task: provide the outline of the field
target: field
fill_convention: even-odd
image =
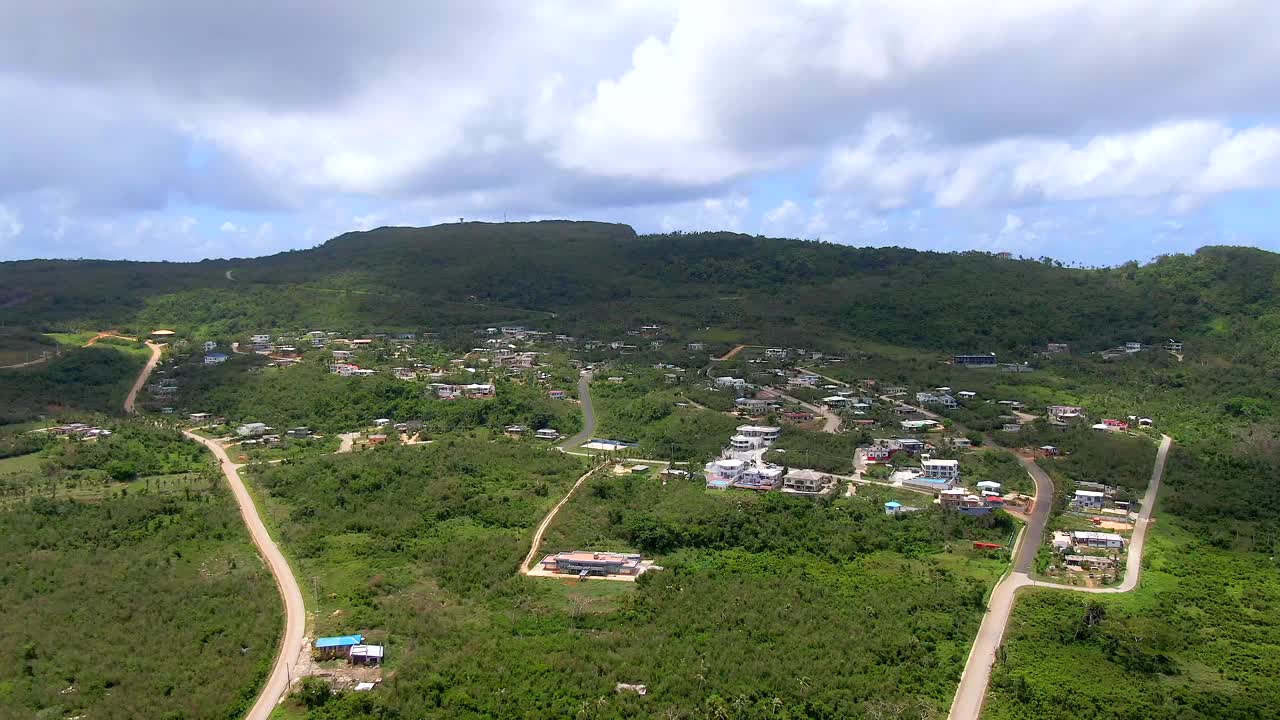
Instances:
[[[4,567],[0,599],[8,614],[23,621],[0,626],[0,693],[5,717],[84,717],[128,719],[146,717],[225,718],[243,711],[274,656],[280,621],[278,600],[273,582],[258,560],[230,497],[213,479],[156,478],[70,492],[76,499],[39,497],[0,505],[0,567]],[[180,483],[183,492],[160,492],[160,486]],[[28,456],[2,461],[10,471]]]

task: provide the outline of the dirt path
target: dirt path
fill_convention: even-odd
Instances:
[[[150,349],[151,354],[146,364],[135,381],[123,404],[124,413],[131,414],[135,412],[135,402],[137,394],[145,384],[160,358],[163,346],[147,340],[146,345]]]
[[[246,716],[246,720],[268,720],[276,705],[288,691],[291,664],[295,662],[303,648],[306,621],[304,601],[297,582],[287,561],[270,535],[260,517],[253,500],[239,474],[240,465],[232,463],[223,447],[215,441],[184,431],[184,435],[205,445],[215,455],[239,506],[242,517],[259,552],[266,562],[276,581],[286,611],[286,621],[277,656],[269,678]]]
[[[336,453],[350,453],[353,449],[354,440],[359,437],[361,433],[357,432],[353,432],[351,433],[344,433],[339,435],[340,441],[340,446]]]
[[[1146,535],[1157,496],[1172,439],[1164,434],[1158,451],[1149,486],[1144,496],[1142,508],[1129,545],[1125,577],[1120,586],[1112,588],[1083,588],[1036,581],[1031,578],[1030,574],[1043,534],[1048,512],[1053,503],[1053,486],[1047,475],[1031,460],[1019,456],[1020,461],[1036,481],[1037,493],[1031,522],[1020,535],[1015,552],[1013,571],[998,583],[993,593],[961,678],[948,718],[952,720],[978,720],[984,703],[992,669],[1012,611],[1018,590],[1025,587],[1039,587],[1091,593],[1119,593],[1133,591],[1139,582]]]
[[[568,501],[572,495],[585,480],[598,470],[600,465],[589,470],[576,480],[564,497],[555,505],[538,526],[533,536],[530,549],[519,567],[519,573],[523,575],[529,575],[529,566],[537,555],[545,532],[559,511]]]
[[[720,358],[716,358],[717,361],[726,361],[731,359],[745,349],[753,346],[743,345],[737,345]]]

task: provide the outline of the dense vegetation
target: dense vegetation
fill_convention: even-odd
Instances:
[[[10,370],[0,370],[0,424],[19,422],[44,414],[58,415],[74,411],[114,412],[118,413],[124,398],[145,361],[145,355],[103,343],[90,347],[71,350],[45,364]]]
[[[66,479],[53,485],[41,472],[3,473],[8,482],[30,482],[32,498],[0,504],[0,598],[10,622],[0,623],[0,712],[4,717],[187,718],[228,718],[244,711],[274,658],[281,619],[275,586],[254,552],[234,504],[215,471],[117,484],[87,486]],[[100,458],[108,465],[116,455],[147,469],[157,469],[173,451],[161,448],[156,457],[139,460],[132,434]],[[57,471],[89,460],[89,450],[61,448],[45,464]]]
[[[170,375],[180,382],[176,405],[181,412],[209,412],[235,422],[260,421],[278,429],[305,426],[321,432],[344,432],[370,425],[376,418],[388,418],[399,422],[420,421],[428,432],[444,432],[458,429],[482,427],[498,430],[513,423],[536,428],[551,427],[569,434],[580,428],[581,419],[573,404],[547,399],[545,392],[535,386],[504,382],[499,384],[496,399],[437,400],[428,384],[396,379],[388,375],[346,378],[331,374],[318,362],[306,362],[290,368],[263,368],[260,356],[247,356],[214,366],[190,364],[180,366]]]

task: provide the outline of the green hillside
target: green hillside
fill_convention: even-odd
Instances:
[[[859,338],[946,351],[1024,353],[1048,341],[1070,342],[1082,349],[1099,349],[1124,341],[1161,342],[1170,337],[1210,340],[1215,346],[1268,355],[1280,320],[1275,292],[1280,255],[1248,248],[1208,247],[1190,256],[1168,256],[1147,264],[1104,269],[1067,268],[1051,261],[1013,260],[979,252],[939,253],[896,248],[865,248],[722,233],[639,235],[623,224],[551,221],[502,224],[469,223],[420,228],[386,228],[342,235],[317,248],[254,259],[189,263],[142,263],[83,261],[31,261],[0,263],[0,323],[46,326],[146,328],[166,324],[209,336],[266,327],[324,326],[354,329],[424,327],[440,330],[494,322],[536,322],[556,313],[558,330],[585,335],[615,331],[647,320],[689,330],[711,326],[748,341],[813,344],[816,338]]]

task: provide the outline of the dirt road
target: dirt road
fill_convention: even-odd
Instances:
[[[1053,501],[1053,488],[1051,480],[1032,460],[1019,456],[1019,460],[1036,481],[1036,499],[1031,521],[1021,535],[1016,549],[1013,570],[995,588],[962,675],[948,718],[952,720],[979,720],[993,666],[1019,589],[1032,586],[1078,592],[1105,593],[1127,592],[1135,589],[1139,581],[1146,533],[1154,507],[1172,439],[1165,434],[1162,439],[1137,524],[1130,542],[1125,577],[1120,586],[1113,588],[1081,588],[1034,581],[1030,575]]]
[[[279,645],[277,657],[268,680],[246,716],[246,720],[267,720],[282,697],[287,693],[291,665],[299,655],[303,646],[306,620],[304,601],[292,569],[268,532],[246,487],[239,474],[240,466],[232,463],[225,450],[218,442],[184,431],[184,435],[205,445],[215,455],[239,506],[241,514],[254,542],[273,575],[283,600],[286,616],[284,633]]]
[[[737,345],[721,357],[715,359],[718,361],[725,361],[731,359],[748,347],[753,347],[746,345]]]
[[[149,359],[133,385],[124,402],[123,407],[124,412],[130,414],[135,413],[135,402],[137,394],[145,384],[159,360],[163,346],[147,340],[146,344],[151,352]]]
[[[545,532],[557,514],[583,482],[599,468],[593,467],[576,480],[574,484],[562,499],[557,503],[540,523],[536,529],[531,542],[531,548],[519,567],[519,574],[529,575],[529,567],[538,553]]]

